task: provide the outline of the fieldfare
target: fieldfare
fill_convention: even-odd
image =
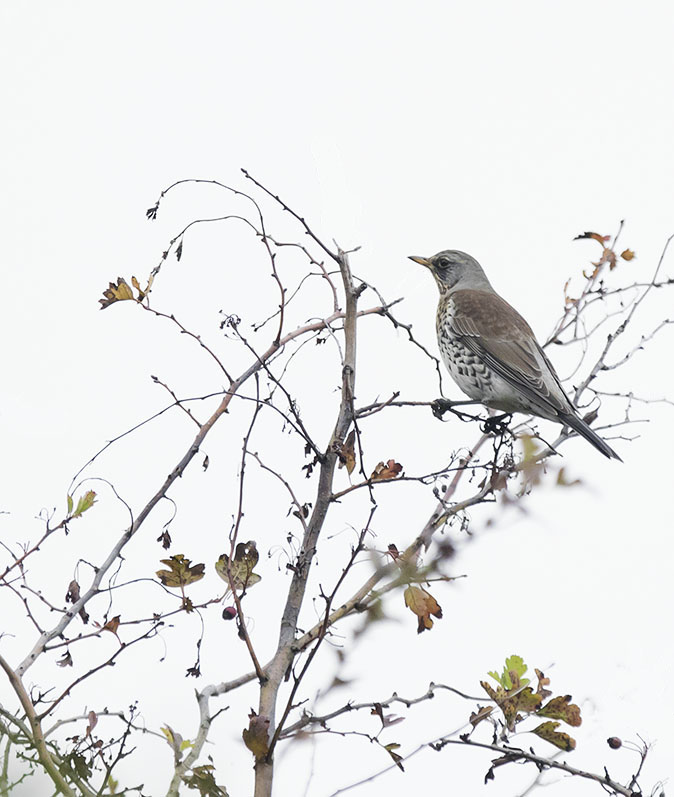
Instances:
[[[558,376],[527,323],[520,314],[495,292],[479,263],[471,256],[460,251],[445,250],[429,258],[411,256],[413,261],[428,268],[434,276],[440,294],[436,319],[437,336],[441,356],[450,374],[459,387],[469,398],[506,413],[521,412],[557,422],[569,427],[588,441],[606,457],[620,460],[618,454],[581,419],[565,393]]]

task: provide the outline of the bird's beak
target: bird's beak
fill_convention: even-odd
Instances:
[[[416,263],[426,267],[430,269],[432,266],[431,262],[426,258],[418,256],[409,256],[409,259]]]

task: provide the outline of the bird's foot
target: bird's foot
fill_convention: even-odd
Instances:
[[[443,398],[438,398],[431,403],[431,409],[434,416],[442,421],[445,412],[451,412],[462,420],[478,420],[477,416],[462,412],[456,408],[459,406],[471,405],[479,402],[472,400],[465,400],[453,401]]]
[[[512,413],[504,413],[502,414],[488,417],[482,424],[482,431],[486,434],[501,434],[508,430],[508,425],[512,417]]]
[[[451,411],[453,408],[454,402],[448,400],[443,398],[435,399],[431,404],[431,408],[433,415],[437,418],[441,420],[446,412]]]

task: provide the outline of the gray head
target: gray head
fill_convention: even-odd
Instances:
[[[492,291],[493,289],[482,268],[476,259],[462,251],[454,250],[444,250],[429,258],[410,256],[411,260],[428,268],[434,276],[441,294],[444,295],[455,290],[467,289]]]

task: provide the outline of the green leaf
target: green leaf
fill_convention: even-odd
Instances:
[[[515,682],[519,686],[526,686],[530,681],[521,677],[528,669],[522,658],[514,654],[506,658],[504,670],[501,675],[494,671],[487,672],[493,678],[507,690],[512,689]]]
[[[73,499],[71,495],[67,495],[67,513],[69,516],[72,514],[74,503],[73,504]]]
[[[167,559],[161,559],[161,563],[167,565],[168,570],[158,570],[156,574],[164,586],[171,588],[182,588],[203,578],[204,574],[205,565],[202,563],[191,565],[191,560],[182,554],[177,554]]]
[[[253,571],[259,559],[259,553],[253,540],[246,543],[240,543],[236,546],[234,559],[230,560],[229,556],[223,553],[215,564],[216,573],[228,584],[229,589],[234,589],[238,591],[242,591],[253,586],[261,580],[261,576]]]
[[[74,511],[71,515],[72,518],[79,518],[85,512],[91,508],[95,502],[96,494],[95,492],[90,490],[80,497]],[[70,499],[70,506],[72,506],[72,499]]]

